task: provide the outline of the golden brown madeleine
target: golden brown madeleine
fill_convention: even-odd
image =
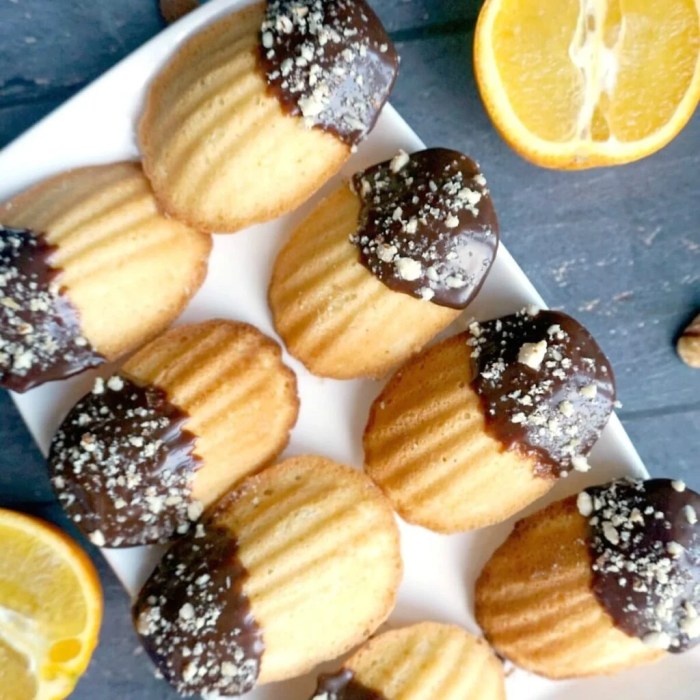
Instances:
[[[475,163],[462,154],[444,149],[430,149],[410,155],[402,151],[393,159],[355,175],[349,188],[346,184],[324,201],[294,232],[276,259],[269,291],[269,301],[277,329],[290,352],[316,374],[338,378],[378,377],[423,348],[426,343],[453,321],[479,291],[494,259],[498,244],[498,225],[484,178]]]
[[[183,695],[218,693],[225,696],[239,694],[261,684],[296,676],[364,641],[387,617],[394,604],[402,570],[398,530],[389,503],[362,473],[320,457],[306,456],[288,460],[245,480],[236,491],[224,497],[207,518],[168,552],[139,595],[133,609],[135,624],[145,648],[167,680]]]
[[[320,677],[317,689],[311,700],[402,700],[406,698],[413,700],[505,700],[504,675],[502,665],[486,642],[469,634],[460,627],[432,622],[426,622],[387,632],[372,639],[346,661],[338,673]]]
[[[176,318],[205,279],[212,238],[160,214],[148,182],[137,163],[128,162],[72,170],[42,182],[0,206],[0,386],[20,392],[47,381],[61,379],[130,352],[162,331]]]
[[[173,328],[143,348],[126,363],[119,374],[106,381],[98,380],[92,393],[82,398],[66,417],[51,443],[49,465],[55,490],[68,515],[97,545],[115,547],[162,542],[187,531],[205,509],[239,480],[273,461],[284,450],[299,407],[294,373],[282,363],[280,346],[249,324],[220,320]]]
[[[663,657],[668,652],[682,652],[700,642],[700,497],[680,482],[659,479],[647,481],[623,480],[584,491],[577,497],[567,498],[517,523],[513,532],[487,564],[476,584],[476,617],[492,645],[502,655],[529,670],[556,679],[614,672]]]
[[[431,347],[398,371],[373,403],[364,435],[366,471],[386,493],[404,519],[444,533],[467,530],[503,521],[550,490],[563,471],[589,469],[586,457],[611,414],[614,397],[614,380],[608,361],[591,335],[571,317],[558,312],[532,309],[481,324],[471,323],[470,330]]]
[[[209,231],[235,231],[256,222],[267,221],[297,207],[336,172],[374,125],[396,77],[398,59],[390,40],[365,0],[271,0],[265,4],[257,4],[220,19],[186,42],[152,84],[139,131],[145,168],[163,208],[176,217]]]

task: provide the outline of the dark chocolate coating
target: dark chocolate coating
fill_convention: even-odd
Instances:
[[[700,642],[700,499],[700,495],[688,489],[679,492],[680,484],[666,479],[656,479],[647,481],[623,480],[585,490],[592,500],[589,547],[592,556],[593,592],[621,630],[654,646],[675,653],[684,651]]]
[[[526,310],[513,315],[471,326],[469,343],[472,347],[472,387],[480,397],[484,411],[487,431],[508,449],[515,449],[536,459],[538,476],[554,478],[571,469],[587,470],[586,455],[598,439],[610,416],[615,398],[615,386],[613,372],[607,359],[590,333],[571,317],[556,311],[540,310],[532,315]],[[543,343],[539,367],[530,366],[538,364],[534,345]]]
[[[408,155],[401,153],[394,159],[379,164],[353,176],[353,188],[362,202],[357,232],[351,240],[359,249],[361,263],[390,289],[455,309],[464,309],[479,291],[495,258],[499,240],[498,225],[494,208],[483,176],[474,162],[457,151],[435,148]]]
[[[191,499],[191,486],[195,471],[201,465],[194,453],[196,437],[184,428],[188,414],[172,404],[163,390],[152,386],[140,386],[118,374],[106,382],[98,380],[94,389],[77,403],[62,423],[52,442],[48,463],[54,489],[67,514],[96,545],[112,547],[122,547],[166,542],[177,534],[183,534],[201,514],[202,507]]]
[[[319,676],[316,692],[310,700],[387,700],[383,694],[366,687],[354,679],[354,674],[352,670],[343,668],[338,672],[334,674],[324,674]]]
[[[56,249],[46,241],[45,237],[32,231],[7,228],[0,224],[0,386],[21,393],[45,382],[63,379],[103,363],[106,359],[94,350],[82,334],[78,312],[57,283],[61,270],[51,267],[50,260]]]
[[[321,128],[352,147],[360,142],[374,126],[395,82],[399,60],[394,47],[376,15],[364,0],[269,0],[261,33],[260,60],[270,90],[289,114],[303,116],[308,126]]]
[[[196,530],[177,542],[163,558],[140,592],[133,606],[134,623],[145,649],[165,678],[185,697],[208,694],[226,696],[241,695],[254,687],[259,674],[261,658],[264,650],[263,634],[252,614],[250,603],[243,590],[248,574],[238,555],[238,545],[233,535],[215,524],[209,522],[198,525]]]

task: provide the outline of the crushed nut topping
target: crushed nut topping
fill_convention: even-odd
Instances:
[[[590,469],[586,456],[598,438],[610,415],[615,397],[614,379],[610,365],[592,336],[576,321],[563,313],[529,308],[516,314],[484,323],[472,323],[467,333],[467,343],[472,349],[472,386],[482,399],[487,429],[509,449],[516,449],[536,458],[537,473],[542,476],[566,476],[571,469],[584,472]]]
[[[162,674],[183,696],[201,695],[212,697],[240,695],[252,689],[257,681],[264,646],[262,633],[252,614],[249,600],[243,591],[248,575],[238,555],[238,546],[231,533],[210,523],[200,524],[197,530],[178,541],[164,557],[139,594],[133,609],[135,627],[146,650]]]
[[[55,249],[41,236],[30,231],[7,228],[0,225],[0,387],[22,392],[47,381],[62,379],[103,363],[105,359],[93,349],[81,331],[78,313],[57,282],[61,270],[52,268],[49,261]]]
[[[498,244],[498,225],[486,183],[476,164],[461,153],[444,149],[430,149],[409,155],[401,151],[391,160],[379,164],[353,176],[352,187],[362,202],[357,231],[349,239],[360,250],[360,262],[389,288],[440,305],[460,309],[466,307],[479,290],[494,260]]]
[[[186,533],[203,512],[202,504],[192,500],[191,484],[200,460],[193,455],[195,436],[183,428],[189,416],[169,402],[164,391],[155,387],[141,387],[122,376],[116,375],[105,381],[98,378],[91,393],[82,398],[63,421],[52,442],[49,458],[53,486],[63,507],[79,528],[99,546],[119,547],[166,542],[175,535]]]
[[[605,486],[590,488],[578,496],[579,512],[588,519],[591,529],[590,547],[596,596],[620,629],[654,648],[678,653],[700,642],[700,526],[687,514],[700,508],[700,496],[689,490],[678,491],[669,480],[659,479],[644,481],[624,479]]]
[[[365,138],[374,125],[395,81],[399,61],[397,53],[377,17],[364,0],[269,0],[264,21],[261,28],[261,61],[270,88],[290,114],[302,115],[307,128],[318,127],[330,132],[349,145],[354,146]]]

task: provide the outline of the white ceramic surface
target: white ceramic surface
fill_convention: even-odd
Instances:
[[[148,81],[185,38],[216,17],[248,4],[249,0],[213,0],[147,43],[0,153],[0,201],[53,173],[72,167],[137,157],[135,127]],[[419,139],[392,107],[386,107],[376,129],[340,175],[300,210],[269,224],[254,227],[236,235],[217,237],[206,282],[178,323],[220,317],[249,321],[270,335],[275,336],[266,302],[266,289],[274,256],[286,233],[339,180],[365,166],[393,156],[399,147],[411,151],[423,147]],[[427,619],[456,622],[478,633],[472,614],[473,582],[486,559],[512,526],[512,522],[470,534],[444,536],[401,523],[405,576],[389,627]],[[362,459],[360,437],[370,402],[381,388],[381,382],[322,380],[311,375],[289,355],[285,358],[298,375],[302,409],[286,455],[315,452],[359,467]],[[629,671],[615,677],[552,683],[517,669],[508,677],[508,700],[619,700],[698,699],[700,676],[700,648],[649,667]],[[506,249],[501,247],[493,270],[477,300],[455,325],[461,329],[469,317],[486,318],[516,310],[529,303],[545,304]],[[27,425],[44,454],[63,415],[91,384],[95,371],[64,382],[49,384],[14,399]],[[617,418],[613,417],[589,460],[595,466],[588,475],[576,474],[560,482],[546,502],[575,492],[589,483],[602,482],[619,475],[646,475],[646,471]],[[142,547],[129,550],[104,550],[104,554],[128,590],[133,594],[152,568],[157,552]],[[307,700],[314,686],[315,675],[258,689],[246,696],[247,700]],[[497,208],[509,205],[493,192]],[[488,180],[489,162],[481,163]]]

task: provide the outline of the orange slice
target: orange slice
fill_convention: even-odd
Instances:
[[[689,120],[700,98],[700,0],[485,0],[476,28],[474,58],[477,82],[488,113],[505,140],[524,157],[540,166],[564,169],[576,169],[630,162],[655,152],[674,138]]]
[[[0,508],[0,700],[60,700],[71,693],[88,664],[97,641],[102,613],[102,594],[97,574],[87,555],[72,540],[55,528],[40,520]]]

